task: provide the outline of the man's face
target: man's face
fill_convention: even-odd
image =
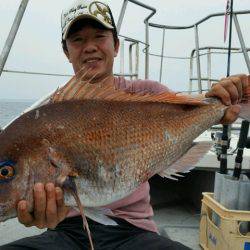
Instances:
[[[71,62],[75,73],[79,72],[79,70],[83,69],[83,73],[88,72],[84,77],[84,80],[88,80],[96,75],[95,79],[99,81],[104,79],[109,76],[113,74],[113,63],[114,59],[117,55],[119,47],[119,42],[114,43],[113,35],[111,30],[102,29],[95,27],[90,24],[85,25],[79,30],[70,35],[66,40],[66,44],[68,51],[65,52],[70,62]]]

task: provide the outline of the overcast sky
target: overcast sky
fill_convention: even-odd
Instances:
[[[30,0],[15,41],[4,69],[26,71],[69,74],[73,74],[71,66],[67,61],[61,49],[61,40],[60,17],[62,9],[68,6],[72,2],[69,0]],[[157,9],[157,13],[151,20],[152,23],[171,25],[189,25],[193,24],[200,19],[210,14],[225,11],[226,0],[143,0],[142,2]],[[0,99],[37,99],[56,88],[57,86],[65,83],[69,78],[67,77],[53,77],[3,73],[0,79]],[[189,61],[166,59],[164,62],[164,69],[162,81],[175,90],[184,90],[188,88],[189,65]],[[194,46],[194,30],[188,30],[186,31],[167,31],[166,35],[165,54],[169,56],[189,56]],[[131,3],[129,3],[122,27],[121,34],[143,41],[145,36],[143,20],[150,12],[145,10]],[[223,41],[223,31],[224,21],[222,17],[212,19],[208,22],[200,26],[200,46],[228,46]],[[1,52],[10,29],[21,0],[0,0],[0,52]],[[224,76],[226,72],[226,56],[214,56],[212,60],[213,64],[212,72],[214,77],[219,78]],[[150,40],[152,44],[149,52],[156,53],[160,53],[161,49],[162,31],[155,29],[151,29],[151,33]],[[239,16],[239,21],[242,28],[243,35],[246,41],[246,45],[250,48],[250,15]],[[247,69],[241,56],[232,56],[232,73],[242,72],[247,73]],[[150,61],[150,78],[159,80],[160,59],[151,56]],[[107,0],[111,7],[116,21],[117,21],[124,0]],[[235,10],[250,10],[250,0],[235,0],[234,3]],[[239,47],[238,39],[234,30],[233,46]],[[206,69],[205,59],[202,59],[202,70],[205,75]],[[144,72],[143,67],[140,67],[140,78],[144,78]],[[114,70],[119,73],[119,57]],[[140,63],[143,64],[144,59],[143,52],[140,55]],[[144,49],[141,44],[140,49]]]

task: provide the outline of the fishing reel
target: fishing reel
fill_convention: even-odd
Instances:
[[[216,152],[218,162],[219,160],[220,162],[220,157],[222,153],[222,146],[224,142],[222,139],[222,135],[223,133],[218,131],[216,132],[212,132],[211,135],[211,139],[212,139],[214,143],[213,147],[215,152]],[[229,138],[227,142],[227,149],[231,148],[230,147],[230,144],[231,138]]]

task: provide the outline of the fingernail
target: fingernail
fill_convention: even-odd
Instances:
[[[58,188],[56,188],[56,197],[58,200],[62,199],[63,195],[60,189]]]
[[[34,190],[37,191],[42,191],[40,190],[44,189],[44,185],[41,183],[36,183],[34,186]]]
[[[19,208],[22,210],[26,210],[26,203],[24,202],[22,202],[19,204]]]
[[[56,194],[57,193],[61,193],[61,189],[59,187],[55,187]]]
[[[54,184],[53,183],[50,183],[46,184],[46,190],[48,191],[52,191],[54,188]]]

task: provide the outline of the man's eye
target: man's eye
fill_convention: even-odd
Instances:
[[[76,37],[71,40],[74,42],[78,42],[82,41],[82,38],[80,37]]]

